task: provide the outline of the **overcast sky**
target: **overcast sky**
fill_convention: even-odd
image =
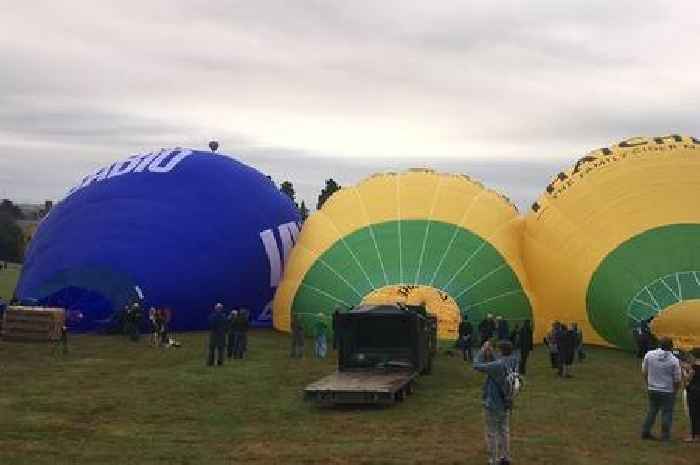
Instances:
[[[377,170],[427,166],[470,174],[514,199],[522,209],[532,202],[554,173],[588,151],[633,136],[676,132],[700,136],[700,2],[690,1],[435,1],[221,1],[64,1],[0,0],[0,196],[23,201],[58,199],[82,176],[127,154],[174,146],[204,148],[212,137],[220,141],[221,148],[279,180],[290,179],[306,202],[313,205],[325,178],[332,177],[344,184],[354,183]]]

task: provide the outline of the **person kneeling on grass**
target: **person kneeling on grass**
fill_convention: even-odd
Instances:
[[[473,369],[487,374],[483,389],[483,401],[485,418],[486,438],[486,443],[489,459],[489,465],[510,465],[510,430],[509,425],[512,406],[512,397],[508,395],[509,388],[508,383],[509,377],[513,375],[517,376],[518,360],[513,354],[513,347],[510,341],[506,340],[498,342],[498,349],[501,357],[497,357],[490,342],[486,341],[477,355],[473,365]]]

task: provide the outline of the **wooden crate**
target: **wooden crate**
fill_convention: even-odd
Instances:
[[[34,307],[11,306],[6,309],[3,320],[2,329],[2,337],[4,340],[21,341],[56,341],[60,340],[62,328],[65,324],[65,310],[60,308]]]

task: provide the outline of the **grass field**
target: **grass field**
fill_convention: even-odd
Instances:
[[[249,359],[212,368],[204,367],[205,333],[182,334],[180,349],[157,349],[148,347],[145,339],[135,345],[118,336],[72,335],[69,355],[59,355],[51,346],[0,342],[0,464],[8,464],[258,464],[485,464],[480,403],[482,376],[474,372],[457,357],[438,356],[433,374],[421,378],[416,392],[403,403],[387,408],[319,408],[301,401],[302,387],[334,369],[334,360],[289,360],[287,336],[259,329],[251,334]],[[680,443],[688,424],[678,405],[672,444],[641,442],[637,436],[646,405],[637,360],[620,351],[591,348],[586,364],[575,366],[575,378],[565,380],[554,377],[541,347],[533,356],[527,387],[518,399],[512,423],[514,464],[698,465],[700,446]]]
[[[13,294],[19,275],[21,269],[20,265],[12,263],[8,263],[8,268],[0,270],[0,295],[6,302],[10,300]]]

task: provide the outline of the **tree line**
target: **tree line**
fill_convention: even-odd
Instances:
[[[280,185],[280,191],[288,196],[296,206],[299,212],[302,222],[308,218],[310,212],[303,199],[301,203],[297,203],[295,196],[296,194],[292,182],[288,181],[283,181]],[[318,211],[323,205],[336,191],[340,190],[342,186],[337,183],[334,179],[330,178],[325,181],[325,185],[318,196],[316,208]]]
[[[8,199],[4,199],[0,204],[0,261],[21,262],[24,253],[25,243],[24,236],[21,228],[17,223],[18,220],[24,220],[24,215],[20,208]]]

